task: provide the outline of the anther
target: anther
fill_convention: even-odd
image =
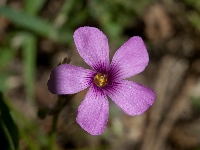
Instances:
[[[107,74],[97,73],[94,77],[94,82],[97,86],[102,87],[106,85],[107,84],[107,80],[108,76]]]

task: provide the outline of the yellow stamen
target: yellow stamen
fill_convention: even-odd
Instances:
[[[107,74],[97,73],[94,77],[94,82],[97,86],[102,87],[106,85],[107,83],[107,76],[108,78]]]

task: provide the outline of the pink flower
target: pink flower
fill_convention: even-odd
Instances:
[[[109,59],[109,47],[107,38],[99,29],[92,27],[80,27],[75,31],[74,36],[75,44],[80,55],[93,70],[86,69],[68,64],[63,64],[52,70],[48,85],[49,91],[55,94],[73,94],[81,91],[89,87],[90,87],[84,99],[78,109],[77,122],[84,130],[93,135],[99,135],[104,132],[108,119],[109,111],[109,107],[107,95],[127,114],[133,116],[142,114],[154,103],[155,97],[154,91],[144,86],[134,82],[126,80],[126,79],[143,71],[147,65],[149,60],[148,54],[143,40],[137,36],[132,37],[117,50],[110,64]]]

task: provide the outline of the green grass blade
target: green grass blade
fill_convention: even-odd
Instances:
[[[24,142],[28,150],[39,150],[43,148],[41,147],[46,147],[47,143],[47,139],[48,139],[47,135],[46,135],[42,132],[41,132],[39,127],[37,123],[33,120],[24,115],[9,99],[6,99],[5,102],[6,104],[10,109],[11,110],[14,117],[18,119],[16,121],[19,127],[19,133],[20,137]]]
[[[47,0],[33,0],[35,1],[31,0],[24,0],[24,1],[25,10],[28,14],[35,15],[39,12],[46,1]]]
[[[0,15],[2,15],[9,19],[12,22],[20,27],[30,30],[41,36],[43,36],[47,37],[51,36],[52,32],[54,31],[52,25],[46,21],[41,18],[27,14],[27,13],[13,9],[9,7],[0,7]]]
[[[10,112],[9,108],[4,101],[3,98],[2,94],[0,92],[0,132],[4,134],[5,138],[7,141],[8,145],[7,145],[9,149],[14,150],[16,150],[18,148],[19,140],[19,136],[18,129],[12,118],[11,114],[10,116]],[[2,149],[3,144],[5,144],[4,142],[1,146]]]
[[[3,129],[6,136],[7,140],[9,144],[9,149],[14,150],[15,150],[14,142],[12,141],[12,137],[7,127],[3,121],[1,120],[0,119],[0,124],[2,128]],[[1,146],[2,146],[2,145],[1,144]]]
[[[66,24],[68,17],[69,19],[69,13],[73,10],[75,3],[76,5],[75,0],[65,0],[65,1],[55,20],[54,22],[54,26],[57,28],[60,28],[65,22]]]
[[[26,33],[28,34],[24,34],[24,42],[22,46],[23,52],[22,50],[23,56],[24,68],[25,86],[26,94],[29,101],[30,99],[31,103],[34,103],[34,87],[36,67],[36,62],[37,44],[37,40],[36,36]]]
[[[0,70],[4,69],[2,68],[4,67],[13,59],[17,51],[12,49],[8,47],[4,47],[0,49]]]

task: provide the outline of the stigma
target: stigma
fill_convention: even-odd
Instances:
[[[97,73],[94,77],[94,82],[97,86],[102,87],[106,85],[107,85],[107,84],[108,80],[107,82],[108,76],[109,75],[101,73]]]

